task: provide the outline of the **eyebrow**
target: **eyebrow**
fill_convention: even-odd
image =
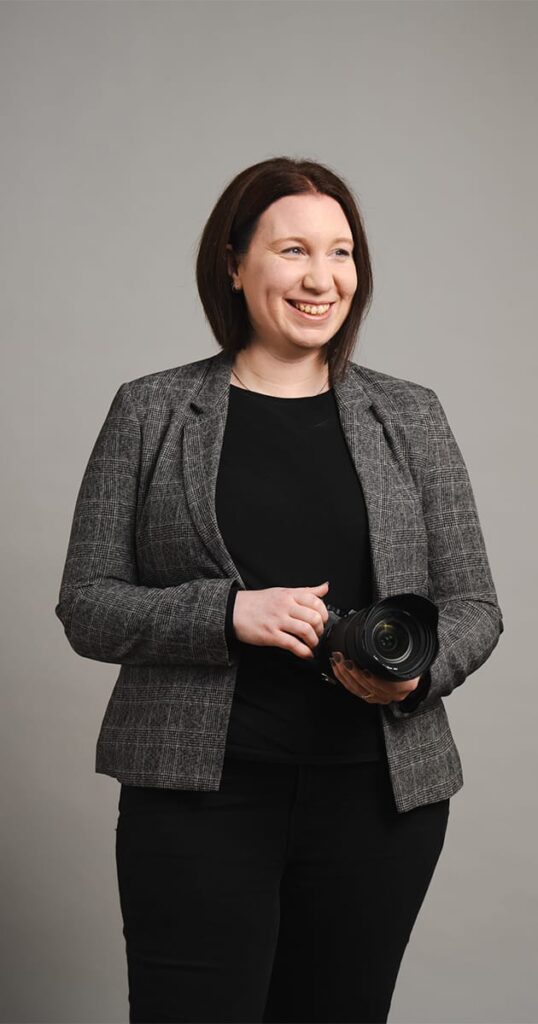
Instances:
[[[288,240],[294,240],[302,242],[306,244],[308,240],[299,236],[292,235],[294,236],[288,236],[274,240],[274,245]],[[334,239],[333,244],[337,242],[345,242],[350,245],[353,245],[354,243],[352,239],[347,237],[342,237]]]

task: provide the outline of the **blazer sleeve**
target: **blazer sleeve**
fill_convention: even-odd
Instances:
[[[235,580],[230,589],[228,597],[225,621],[225,632],[228,648],[233,654],[238,654],[241,647],[240,642],[236,636],[233,621],[233,615],[236,596],[240,589],[239,585]]]
[[[433,390],[427,389],[429,396],[427,415],[428,437],[428,455],[422,482],[422,505],[428,541],[428,571],[432,593],[431,597],[439,611],[438,633],[439,651],[417,688],[402,701],[394,701],[387,705],[395,717],[400,718],[431,706],[441,697],[447,696],[488,659],[504,630],[503,618],[493,581],[470,478],[462,455],[439,399]]]
[[[71,647],[80,656],[103,662],[128,665],[235,664],[235,658],[228,648],[225,626],[230,591],[236,581],[226,578],[200,578],[162,589],[139,584],[135,546],[139,464],[141,452],[141,429],[131,397],[128,383],[122,383],[116,393],[90,455],[77,496],[55,614],[61,621]]]

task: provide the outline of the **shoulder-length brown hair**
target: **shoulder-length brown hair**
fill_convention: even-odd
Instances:
[[[200,238],[196,261],[196,281],[203,308],[217,342],[223,350],[234,354],[247,347],[252,337],[252,329],[243,292],[232,292],[226,247],[229,243],[237,257],[245,257],[260,217],[266,208],[283,196],[306,194],[325,194],[335,199],[341,206],[349,223],[355,243],[353,253],[357,271],[357,286],[347,318],[327,345],[325,362],[329,365],[330,378],[333,382],[344,374],[356,342],[361,324],[370,306],[372,294],[372,271],[366,236],[357,202],[349,186],[329,168],[319,162],[281,157],[276,157],[255,164],[240,172],[225,188],[210,214]]]

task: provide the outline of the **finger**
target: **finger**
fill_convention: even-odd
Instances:
[[[371,674],[367,673],[354,663],[346,664],[346,661],[340,662],[340,667],[348,679],[352,680],[356,685],[360,687],[362,692],[369,694],[374,693],[378,694],[378,688],[376,684],[376,680],[371,678]]]
[[[320,638],[324,630],[324,625],[320,618],[319,614],[314,610],[303,606],[297,605],[289,611],[289,620],[295,624],[299,622],[303,624],[307,627],[305,633],[301,632],[301,638],[311,636],[311,632],[314,631],[316,642]]]
[[[308,608],[315,611],[321,618],[324,625],[328,620],[329,614],[327,607],[322,599],[317,597],[309,590],[300,590],[293,593],[297,607]]]
[[[385,705],[391,702],[374,692],[367,692],[353,681],[353,680],[342,678],[341,682],[349,692],[361,699],[366,703],[372,705],[374,704]]]
[[[287,631],[283,629],[278,629],[275,634],[275,639],[278,643],[276,644],[283,649],[304,659],[313,659],[314,655],[310,645],[302,642],[295,634],[295,632]]]
[[[408,680],[393,681],[384,679],[378,676],[366,669],[362,669],[355,665],[350,671],[361,676],[361,683],[367,685],[371,690],[374,689],[379,698],[383,697],[387,703],[404,700],[409,693],[413,692],[418,684],[420,677]],[[347,668],[344,662],[342,667]]]
[[[379,700],[372,688],[367,688],[364,684],[357,680],[350,670],[346,669],[343,665],[331,662],[335,674],[339,680],[347,689],[355,695],[363,698],[374,697],[376,702]],[[374,702],[374,700],[369,702]]]
[[[345,674],[349,683],[355,687],[354,691],[365,698],[369,697],[373,698],[368,703],[376,703],[384,705],[389,704],[393,698],[391,694],[387,694],[383,685],[379,686],[379,678],[367,670],[362,670],[356,665],[350,670],[343,662],[340,666]]]
[[[373,694],[376,700],[368,703],[390,704],[393,700],[403,700],[409,691],[408,687],[400,697],[395,695],[394,684],[382,679],[367,669],[362,669],[352,662],[353,667],[349,668],[345,665],[345,661],[341,661],[337,666],[342,670],[343,676],[348,683],[347,688],[358,695],[363,696]]]

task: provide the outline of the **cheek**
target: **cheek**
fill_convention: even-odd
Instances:
[[[271,273],[266,275],[264,279],[264,284],[268,302],[280,302],[284,301],[283,297],[294,293],[294,289],[301,286],[297,283],[300,278],[297,266],[295,270],[289,264],[283,264],[272,269]]]
[[[263,285],[257,293],[255,297],[255,309],[259,316],[267,316],[272,317],[280,311],[281,311],[285,302],[283,296],[289,293],[290,286],[286,290],[286,286],[270,282]]]
[[[358,280],[355,263],[349,267],[346,273],[342,278],[342,289],[350,302],[357,288]]]

